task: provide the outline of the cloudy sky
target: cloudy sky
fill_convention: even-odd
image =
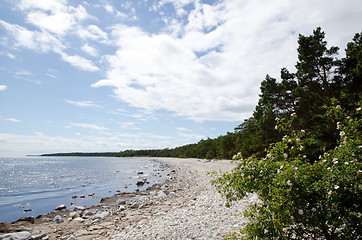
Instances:
[[[330,45],[339,46],[343,57],[346,43],[352,40],[354,34],[361,31],[362,14],[362,2],[358,0],[215,0],[86,0],[1,0],[0,5],[0,156],[18,156],[54,152],[93,151],[118,151],[128,149],[143,149],[173,147],[223,135],[251,116],[258,99],[259,87],[266,74],[279,78],[280,68],[286,67],[294,71],[298,33],[309,35],[317,26],[321,26]]]

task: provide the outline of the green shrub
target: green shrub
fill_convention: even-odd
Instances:
[[[213,184],[227,199],[227,205],[246,196],[250,193],[257,193],[260,201],[252,205],[243,213],[249,220],[247,226],[241,230],[241,234],[229,234],[226,239],[235,239],[241,236],[247,239],[361,239],[361,206],[362,200],[361,181],[362,171],[361,167],[362,145],[361,131],[362,123],[361,117],[362,113],[360,106],[353,117],[345,117],[340,106],[336,106],[327,112],[335,121],[340,137],[337,147],[325,153],[317,159],[308,159],[304,152],[304,144],[313,141],[312,135],[304,131],[292,131],[279,142],[271,145],[265,158],[259,159],[252,157],[243,160],[241,155],[233,156],[239,165],[229,173],[219,173],[213,172],[214,177]],[[278,119],[276,128],[283,130],[290,129],[296,116],[292,114],[290,120]]]

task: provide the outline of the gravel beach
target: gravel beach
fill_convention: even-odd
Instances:
[[[229,160],[213,161],[193,159],[158,158],[153,159],[166,164],[171,168],[168,174],[169,179],[164,184],[151,187],[146,191],[128,194],[122,194],[109,198],[103,199],[99,205],[91,207],[77,207],[71,210],[65,209],[34,218],[29,218],[9,224],[5,223],[0,223],[0,239],[11,239],[17,231],[18,239],[85,239],[211,239],[221,239],[231,231],[236,231],[244,226],[246,222],[239,214],[251,203],[257,200],[256,196],[252,195],[234,204],[229,208],[225,208],[225,201],[210,184],[210,177],[205,174],[213,170],[229,171],[235,166]]]

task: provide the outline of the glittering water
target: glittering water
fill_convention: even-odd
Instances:
[[[119,190],[123,192],[132,192],[138,189],[142,190],[157,182],[161,182],[165,180],[165,174],[161,172],[166,170],[166,166],[146,158],[111,158],[89,157],[27,157],[25,158],[0,158],[0,222],[10,222],[26,216],[35,216],[51,212],[57,205],[64,204],[69,207],[72,202],[78,206],[90,206],[99,203],[101,197],[112,196]],[[151,183],[140,188],[135,185],[140,179],[146,178]],[[83,196],[84,194],[85,198],[72,198],[73,195]],[[94,197],[88,195],[94,193]]]

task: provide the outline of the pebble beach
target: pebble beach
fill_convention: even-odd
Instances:
[[[68,240],[113,239],[221,239],[230,232],[237,231],[246,224],[246,220],[240,214],[247,206],[257,200],[256,195],[251,195],[235,203],[229,208],[225,207],[226,200],[221,196],[211,184],[211,178],[206,173],[213,170],[230,171],[235,165],[227,160],[214,160],[163,158],[154,158],[156,160],[169,166],[168,180],[164,183],[155,185],[141,192],[119,194],[116,196],[102,199],[100,204],[91,207],[77,206],[72,209],[62,208],[46,215],[21,219],[12,223],[0,223],[0,239],[64,239]]]

